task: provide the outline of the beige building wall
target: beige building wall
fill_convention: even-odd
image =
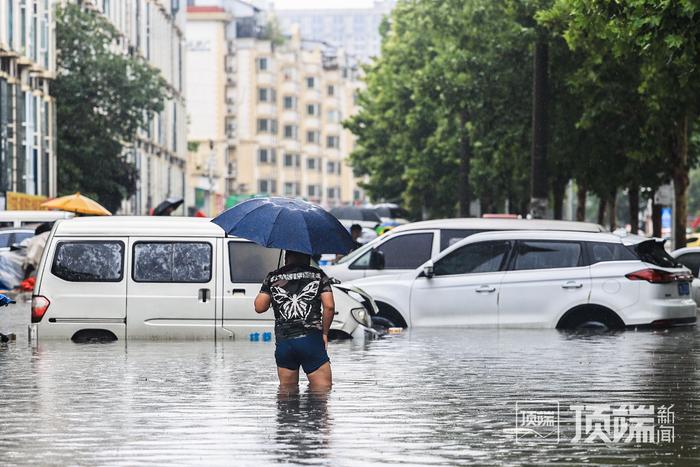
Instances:
[[[227,177],[234,168],[227,165],[229,142],[226,125],[227,112],[233,111],[232,100],[227,101],[226,90],[227,73],[231,72],[226,62],[227,48],[225,28],[232,17],[220,7],[195,7],[189,6],[187,17],[187,84],[188,108],[190,123],[188,137],[188,174],[190,207],[200,211],[209,216],[214,216],[223,210],[226,193]]]
[[[357,85],[342,53],[332,57],[317,43],[304,43],[297,29],[283,45],[273,46],[271,41],[251,37],[229,41],[230,48],[229,61],[235,64],[235,78],[228,91],[234,98],[236,108],[235,117],[228,120],[227,126],[235,129],[235,150],[233,154],[237,177],[229,183],[229,195],[260,194],[301,197],[328,207],[364,201],[364,195],[358,187],[346,160],[352,147],[352,138],[342,127],[341,122],[355,111],[352,96]]]

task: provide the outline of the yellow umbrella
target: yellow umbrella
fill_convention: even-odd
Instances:
[[[55,209],[87,215],[112,215],[108,210],[94,200],[84,196],[78,192],[74,194],[65,196],[44,202],[40,206],[51,209]]]

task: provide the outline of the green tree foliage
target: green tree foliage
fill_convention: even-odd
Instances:
[[[100,14],[73,4],[56,7],[57,62],[58,74],[52,89],[57,106],[58,174],[59,193],[64,194],[79,191],[93,197],[114,213],[122,201],[135,193],[137,174],[135,168],[123,155],[125,146],[135,139],[138,129],[144,126],[153,114],[162,110],[164,100],[167,96],[167,87],[157,70],[152,69],[144,60],[122,53],[117,45],[122,40],[117,30]]]
[[[361,112],[345,123],[358,137],[358,145],[351,158],[357,173],[370,175],[366,187],[372,197],[404,202],[415,214],[427,214],[434,217],[468,213],[469,201],[476,196],[488,205],[501,205],[507,196],[512,206],[526,206],[527,178],[522,169],[528,164],[529,138],[528,90],[519,86],[521,80],[531,72],[527,52],[531,40],[530,31],[512,20],[513,13],[506,2],[448,0],[443,2],[409,1],[399,3],[383,29],[382,55],[366,71],[367,88],[360,96]]]

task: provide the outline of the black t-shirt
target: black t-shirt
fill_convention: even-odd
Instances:
[[[263,282],[260,292],[270,295],[275,317],[275,331],[276,339],[280,340],[302,336],[313,330],[322,331],[321,292],[332,292],[330,280],[322,270],[307,266],[287,265],[268,274]]]

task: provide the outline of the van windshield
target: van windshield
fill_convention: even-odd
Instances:
[[[674,268],[684,267],[677,260],[668,254],[663,246],[665,242],[654,240],[647,240],[631,247],[631,248],[637,255],[641,261],[661,267]]]

